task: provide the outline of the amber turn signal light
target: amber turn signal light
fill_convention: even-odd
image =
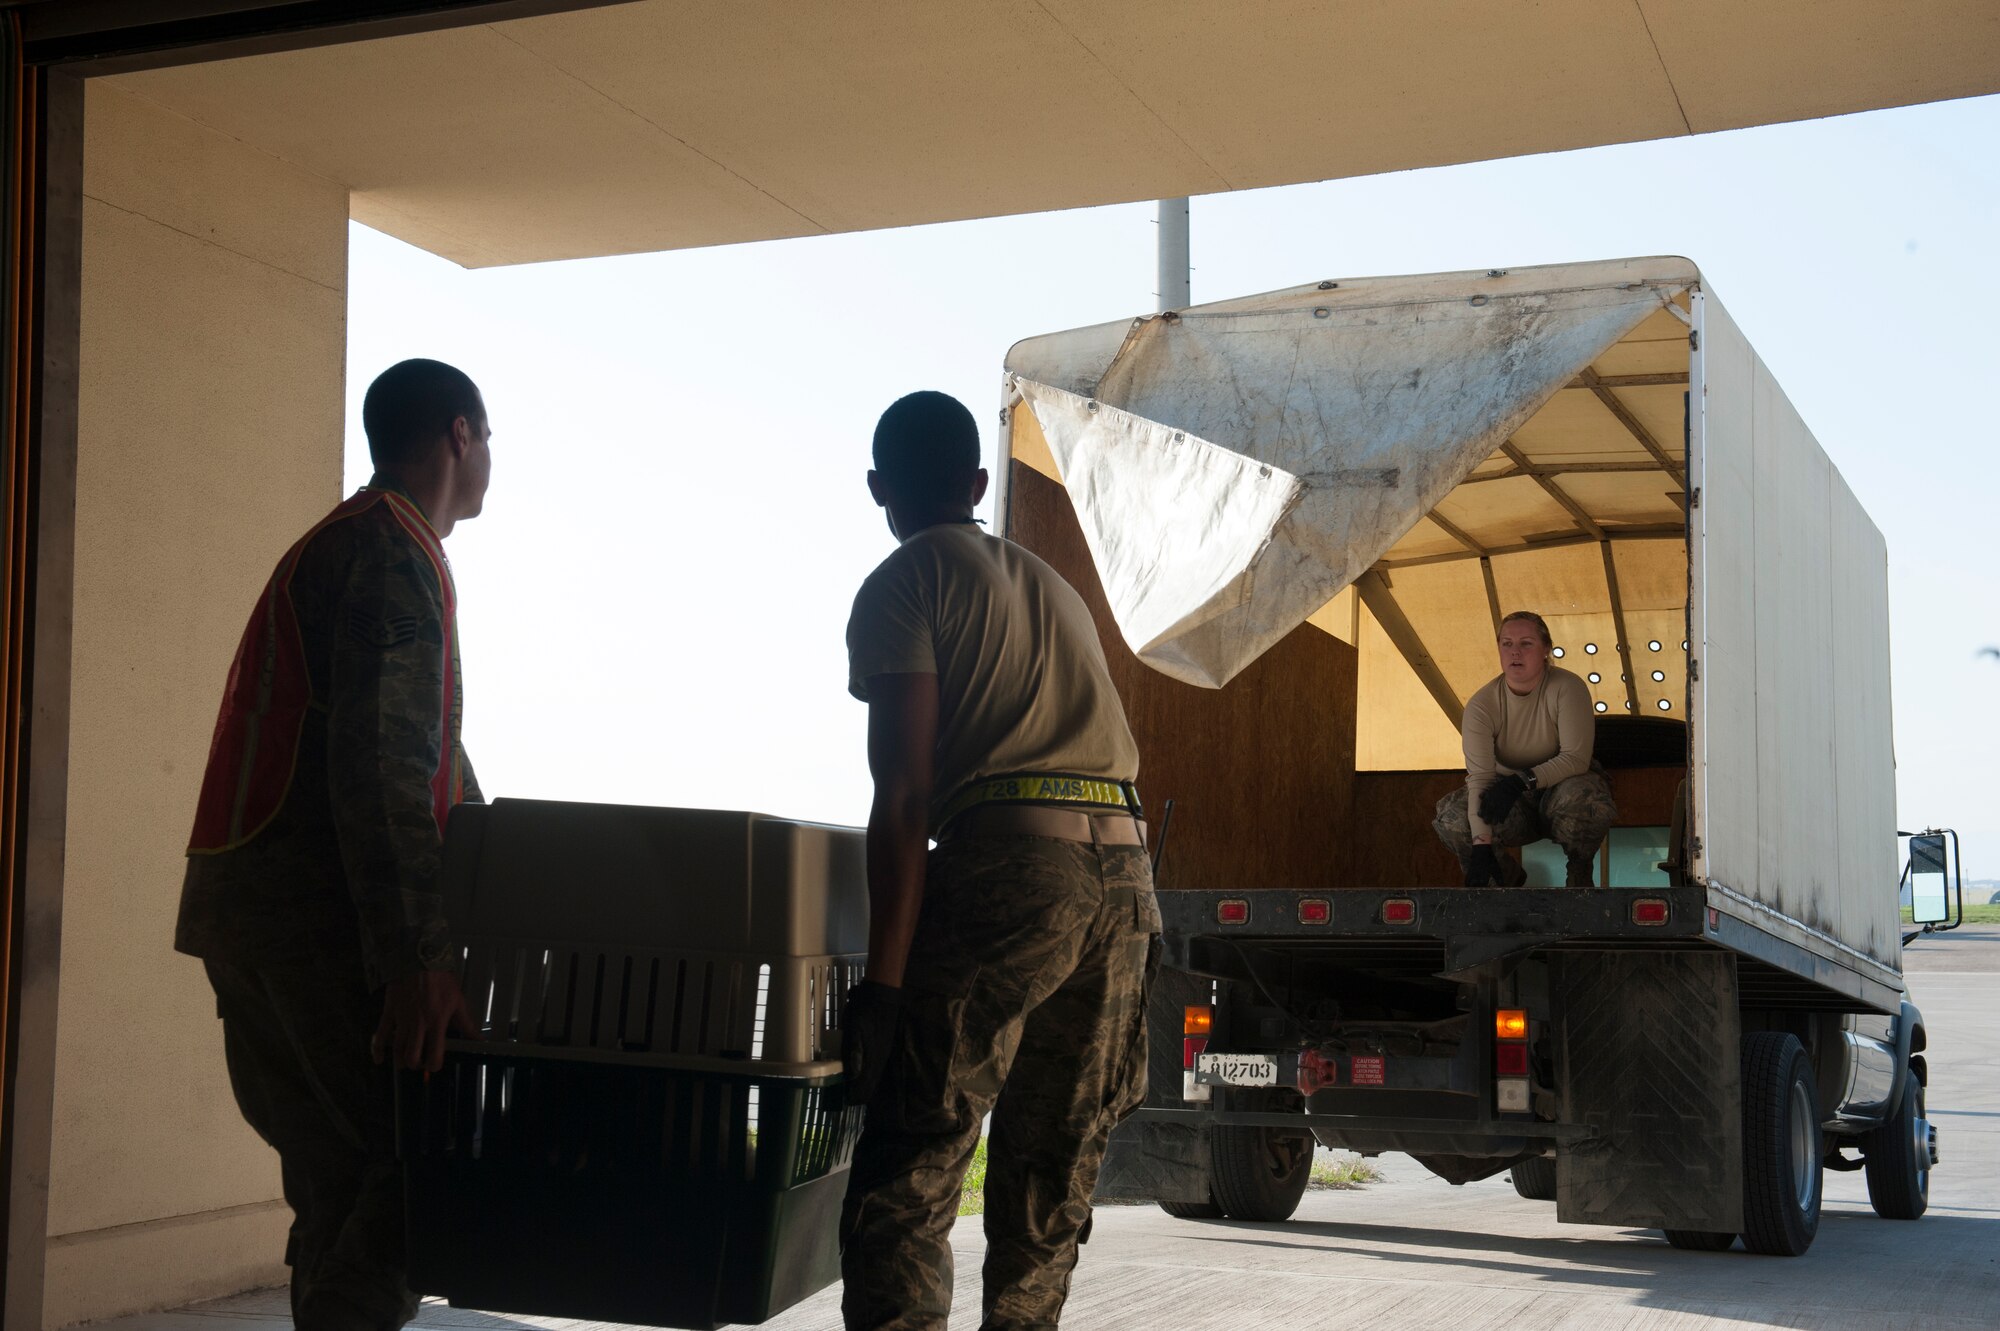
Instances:
[[[1528,1022],[1527,1013],[1523,1010],[1502,1009],[1495,1012],[1496,1040],[1525,1040],[1528,1036]]]
[[[1213,1016],[1212,1007],[1197,1005],[1184,1006],[1184,1036],[1205,1036],[1211,1033]]]

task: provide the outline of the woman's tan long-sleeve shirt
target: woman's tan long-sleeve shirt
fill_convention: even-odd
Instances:
[[[1466,705],[1462,735],[1467,774],[1468,815],[1474,839],[1491,835],[1491,828],[1478,814],[1480,795],[1497,775],[1533,771],[1540,790],[1588,769],[1592,756],[1595,716],[1587,685],[1576,675],[1551,664],[1532,693],[1517,696],[1507,686],[1504,676],[1497,677],[1473,695]]]

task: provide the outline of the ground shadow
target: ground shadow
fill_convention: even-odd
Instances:
[[[1800,1258],[1760,1257],[1738,1247],[1723,1253],[1687,1252],[1670,1247],[1658,1230],[1612,1228],[1556,1237],[1440,1230],[1424,1226],[1314,1220],[1267,1224],[1225,1221],[1202,1222],[1201,1242],[1323,1252],[1352,1244],[1345,1253],[1394,1266],[1451,1267],[1562,1285],[1628,1292],[1647,1307],[1716,1313],[1742,1308],[1768,1319],[1774,1290],[1782,1290],[1786,1309],[1811,1319],[1819,1313],[1845,1311],[1865,1322],[1874,1314],[1899,1320],[1917,1314],[1973,1325],[2000,1325],[2000,1293],[1988,1281],[1954,1280],[1947,1269],[1982,1273],[2000,1239],[2000,1220],[1937,1214],[1915,1223],[1880,1220],[1867,1210],[1827,1209],[1813,1247]],[[1911,1274],[1935,1273],[1912,1304]]]

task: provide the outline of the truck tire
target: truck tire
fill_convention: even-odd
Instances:
[[[1927,1209],[1933,1137],[1925,1112],[1925,1091],[1914,1069],[1906,1069],[1907,1084],[1895,1115],[1862,1137],[1867,1187],[1872,1208],[1883,1218],[1909,1220],[1920,1218]]]
[[[1556,1199],[1557,1193],[1556,1161],[1543,1157],[1536,1157],[1516,1162],[1511,1168],[1510,1177],[1517,1195],[1530,1200],[1551,1201]]]
[[[1170,1216],[1181,1219],[1197,1220],[1222,1219],[1223,1213],[1221,1207],[1215,1202],[1212,1191],[1209,1198],[1201,1202],[1175,1202],[1162,1200],[1158,1204],[1161,1209]]]
[[[1277,1222],[1289,1219],[1295,1211],[1309,1182],[1314,1140],[1303,1128],[1295,1132],[1273,1127],[1226,1125],[1213,1128],[1210,1135],[1210,1173],[1212,1198],[1225,1216],[1242,1221]]]
[[[1753,1254],[1797,1256],[1809,1249],[1818,1229],[1823,1195],[1822,1134],[1814,1072],[1799,1039],[1788,1033],[1757,1031],[1744,1035],[1741,1061],[1742,1079],[1744,1174],[1744,1246]]]
[[[1718,1252],[1730,1249],[1738,1236],[1732,1233],[1690,1230],[1669,1229],[1663,1231],[1666,1239],[1674,1248],[1691,1251]]]

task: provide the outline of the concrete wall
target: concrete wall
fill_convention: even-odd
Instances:
[[[278,554],[338,498],[342,463],[347,207],[346,190],[123,92],[92,84],[88,99],[74,665],[68,828],[45,1324],[54,1326],[282,1281],[286,1226],[275,1157],[240,1120],[229,1089],[212,1001],[199,963],[171,951],[183,850],[225,670],[255,597]]]

